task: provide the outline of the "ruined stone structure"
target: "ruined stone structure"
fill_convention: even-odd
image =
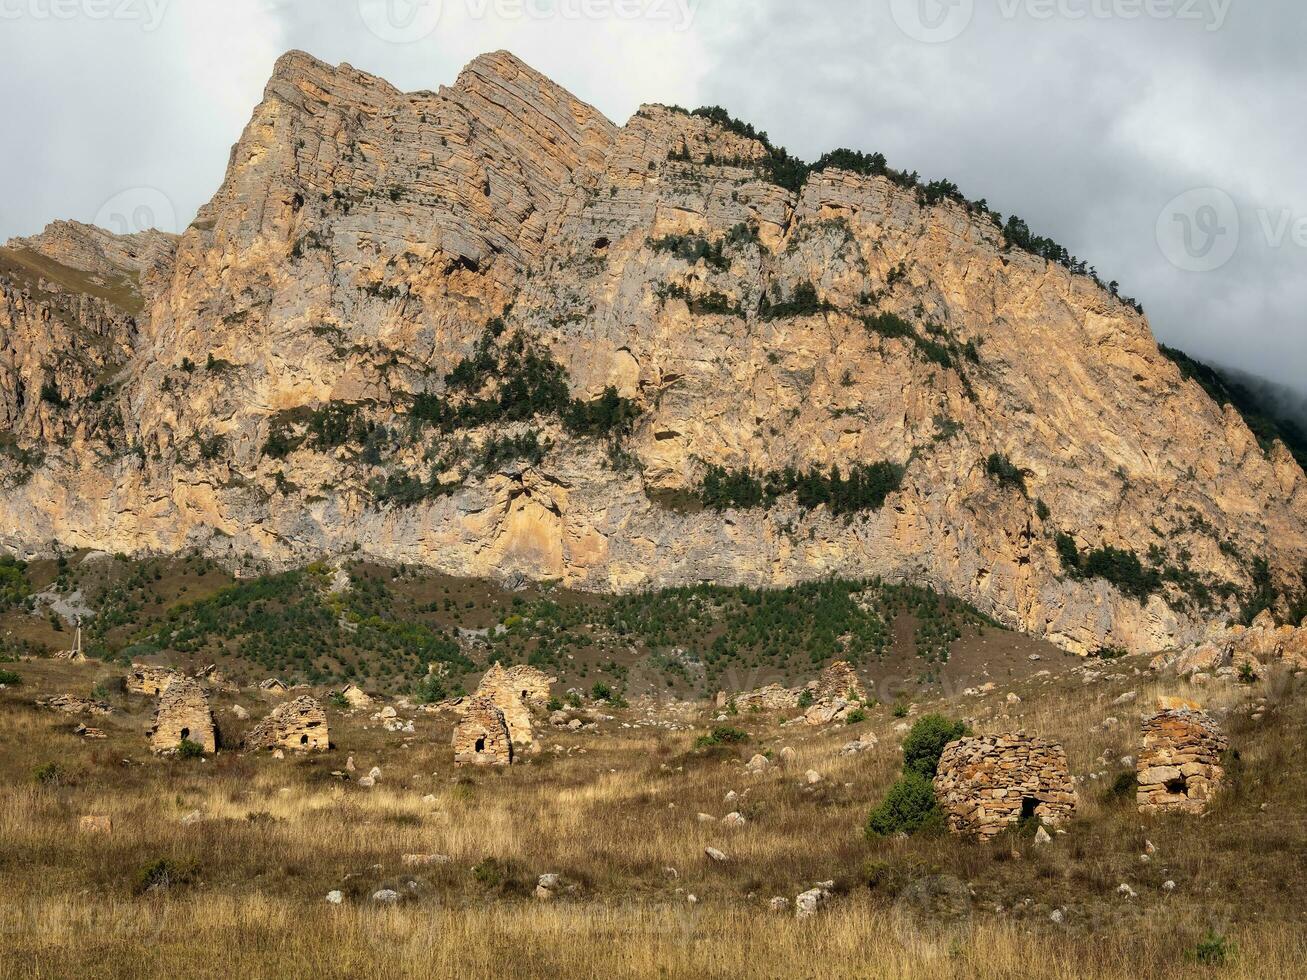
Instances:
[[[489,695],[478,695],[467,701],[463,718],[454,730],[453,745],[456,765],[502,766],[511,764],[514,757],[514,747],[504,713]]]
[[[302,752],[313,751],[324,751],[330,748],[329,733],[326,714],[320,703],[311,697],[305,696],[278,706],[246,735],[243,746],[246,750],[277,749]]]
[[[101,717],[109,716],[113,711],[112,707],[103,701],[82,698],[71,695],[61,695],[36,701],[36,706],[72,715],[84,714]]]
[[[730,695],[723,692],[719,694],[717,701],[719,707],[725,707],[732,702],[737,710],[741,712],[790,710],[798,707],[802,689],[788,689],[776,683],[756,690]]]
[[[839,699],[865,701],[866,696],[858,677],[852,666],[846,661],[838,661],[825,668],[819,676],[813,689],[817,702]]]
[[[1224,778],[1223,757],[1229,746],[1227,739],[1215,721],[1203,711],[1186,707],[1161,711],[1143,724],[1143,747],[1137,759],[1138,791],[1137,800],[1141,813],[1181,812],[1199,814],[1205,811]]]
[[[550,685],[557,680],[530,666],[518,665],[506,668],[494,663],[481,680],[475,695],[489,697],[502,713],[506,721],[513,744],[520,748],[533,742],[532,710],[546,708],[550,699]]]
[[[815,679],[802,688],[787,688],[775,683],[749,692],[731,694],[719,691],[716,702],[720,709],[732,703],[738,712],[792,710],[806,704],[806,718],[810,724],[819,725],[843,718],[860,703],[867,700],[862,684],[849,663],[840,661],[830,665]]]
[[[152,751],[159,753],[174,751],[185,741],[197,744],[207,754],[216,752],[216,731],[206,694],[197,681],[177,675],[167,686],[160,696],[154,725],[149,732]]]
[[[363,708],[369,706],[373,703],[371,697],[366,694],[361,688],[354,684],[350,684],[340,692],[342,696],[349,705],[354,708]]]
[[[126,693],[154,697],[161,695],[173,680],[182,675],[170,668],[156,665],[134,663],[123,681]]]
[[[952,833],[973,835],[983,840],[991,839],[1008,827],[1031,818],[1053,826],[1072,818],[1078,801],[1066,754],[1061,745],[1019,733],[963,738],[948,745],[943,752],[934,785],[936,797],[947,818]]]
[[[287,694],[289,690],[288,686],[278,678],[271,678],[262,682],[259,686],[261,691],[272,694],[276,696],[281,696]]]

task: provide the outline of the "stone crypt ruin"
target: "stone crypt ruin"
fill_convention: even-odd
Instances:
[[[149,733],[152,752],[161,753],[178,750],[184,741],[198,745],[205,754],[216,752],[216,732],[210,707],[205,693],[198,683],[189,678],[177,677],[172,680],[160,696],[154,724]]]
[[[1205,812],[1224,779],[1223,757],[1230,745],[1217,723],[1205,712],[1188,707],[1160,711],[1143,724],[1143,747],[1137,759],[1137,803],[1141,813],[1177,812],[1199,814]]]
[[[454,730],[453,745],[456,765],[501,766],[511,765],[514,757],[513,744],[504,714],[496,704],[493,698],[487,695],[480,695],[469,699],[462,719]]]
[[[1003,734],[964,738],[949,744],[942,753],[935,782],[935,795],[953,833],[991,839],[1009,827],[1031,819],[1055,826],[1072,818],[1078,802],[1065,751],[1061,745],[1024,734]]]

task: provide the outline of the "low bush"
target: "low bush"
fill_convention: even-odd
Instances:
[[[1107,795],[1108,799],[1116,801],[1134,801],[1137,795],[1138,785],[1138,780],[1135,772],[1129,770],[1122,772],[1116,777],[1108,791]]]
[[[1195,952],[1195,957],[1199,963],[1205,966],[1225,966],[1234,959],[1236,952],[1236,946],[1226,937],[1211,930],[1204,939],[1199,943]]]
[[[51,762],[35,770],[32,776],[38,784],[45,786],[57,786],[65,784],[68,778],[66,771],[56,763]]]
[[[937,805],[932,780],[914,773],[906,773],[893,784],[882,801],[870,814],[866,827],[867,837],[885,837],[902,833],[911,835],[938,832],[944,828],[943,816]]]
[[[718,726],[710,733],[700,737],[696,742],[696,747],[703,748],[721,745],[736,745],[748,742],[750,738],[748,733],[735,728],[724,726]]]
[[[183,739],[180,743],[176,752],[177,758],[187,760],[202,758],[204,754],[203,748],[200,744],[188,739]]]
[[[1027,493],[1025,472],[1014,464],[1006,455],[995,453],[990,455],[986,462],[986,472],[1001,485],[1012,487],[1020,491],[1023,495]]]
[[[7,670],[0,670],[0,685],[11,686],[18,686],[22,684],[21,676],[15,672]]]
[[[193,871],[174,862],[161,859],[142,866],[135,874],[133,882],[133,893],[139,895],[166,890],[190,883],[194,877]]]
[[[967,734],[967,726],[961,722],[954,722],[938,714],[926,715],[916,722],[905,739],[903,745],[905,773],[914,773],[932,781],[936,774],[941,755],[946,746]]]

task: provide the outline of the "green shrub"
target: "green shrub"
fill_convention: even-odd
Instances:
[[[343,710],[349,708],[349,702],[342,693],[338,691],[334,691],[328,697],[328,702],[335,708]]]
[[[472,868],[473,877],[481,884],[490,888],[495,888],[504,882],[506,875],[506,869],[494,858],[487,858],[480,862]]]
[[[182,739],[176,751],[177,758],[185,760],[197,759],[203,757],[204,753],[203,747],[199,744],[188,739]]]
[[[724,726],[718,726],[710,733],[700,737],[696,742],[696,747],[703,748],[721,745],[737,745],[749,741],[750,735],[746,732],[735,728]]]
[[[33,776],[37,783],[47,786],[59,786],[67,781],[67,773],[57,763],[51,762],[35,770]]]
[[[892,712],[893,716],[897,719],[906,718],[908,713],[908,706],[905,704],[899,703],[901,704],[896,704]]]
[[[1073,537],[1060,531],[1056,536],[1056,546],[1064,571],[1074,579],[1102,579],[1117,587],[1123,593],[1143,603],[1162,586],[1162,575],[1157,569],[1145,566],[1134,552],[1107,546],[1087,553],[1081,553]]]
[[[1023,495],[1027,493],[1024,471],[1011,462],[1007,456],[999,453],[993,453],[986,462],[986,472],[1001,485],[1010,486],[1020,491]]]
[[[867,836],[872,838],[889,836],[901,833],[909,834],[932,833],[943,829],[943,816],[937,805],[932,780],[912,772],[906,772],[890,789],[881,803],[871,812],[865,829]]]
[[[21,676],[15,672],[7,670],[0,670],[0,684],[8,686],[18,686],[22,684]]]
[[[836,465],[828,473],[815,467],[806,471],[799,471],[793,468],[756,475],[748,470],[731,471],[717,465],[709,468],[696,494],[704,505],[717,510],[735,509],[770,508],[782,497],[794,494],[800,508],[809,509],[825,506],[835,515],[880,510],[889,495],[901,487],[905,467],[886,461],[872,464],[853,464],[846,478]]]
[[[923,717],[917,721],[905,739],[903,745],[905,775],[914,773],[928,780],[933,779],[937,771],[939,760],[945,747],[950,743],[964,736],[967,732],[967,726],[961,722],[954,722],[937,713]]]
[[[763,321],[804,317],[832,311],[836,309],[829,302],[821,299],[814,285],[810,282],[804,282],[797,285],[790,299],[772,304],[765,295],[759,313]]]
[[[1198,944],[1195,954],[1197,961],[1201,964],[1207,966],[1222,966],[1231,962],[1236,954],[1237,948],[1228,938],[1210,930],[1206,937]]]
[[[699,236],[689,235],[672,235],[659,239],[649,241],[649,247],[656,252],[670,252],[680,259],[692,265],[703,259],[711,267],[724,271],[730,270],[730,263],[723,253],[723,243],[710,244],[707,240]]]
[[[596,682],[591,689],[591,698],[595,701],[611,701],[613,696],[611,688],[607,685],[601,682]]]
[[[859,708],[851,712],[846,717],[846,724],[853,725],[861,723],[866,721],[868,716],[866,710]]]
[[[168,890],[173,887],[189,883],[194,878],[193,871],[163,859],[146,864],[139,869],[134,876],[133,891],[137,896],[151,892]]]
[[[804,688],[798,698],[798,707],[805,710],[810,707],[815,703],[816,697],[814,691],[809,688]]]
[[[420,704],[432,704],[446,700],[449,696],[446,686],[442,678],[435,674],[428,674],[415,685],[414,692],[414,698]]]

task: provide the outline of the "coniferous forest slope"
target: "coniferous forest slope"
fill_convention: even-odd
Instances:
[[[67,222],[0,250],[0,544],[23,558],[53,557],[57,547],[141,556],[200,553],[229,568],[273,572],[346,557],[496,579],[515,574],[590,593],[684,586],[783,586],[830,577],[912,583],[959,597],[985,616],[1076,652],[1165,650],[1201,639],[1211,624],[1270,610],[1287,619],[1307,562],[1307,502],[1299,436],[1179,354],[1159,349],[1139,305],[1022,221],[965,199],[954,185],[892,170],[880,156],[840,150],[809,166],[724,112],[648,105],[620,127],[504,52],[479,57],[440,92],[401,93],[379,78],[292,52],[281,59],[213,197],[179,238],[150,232],[124,238]]]

